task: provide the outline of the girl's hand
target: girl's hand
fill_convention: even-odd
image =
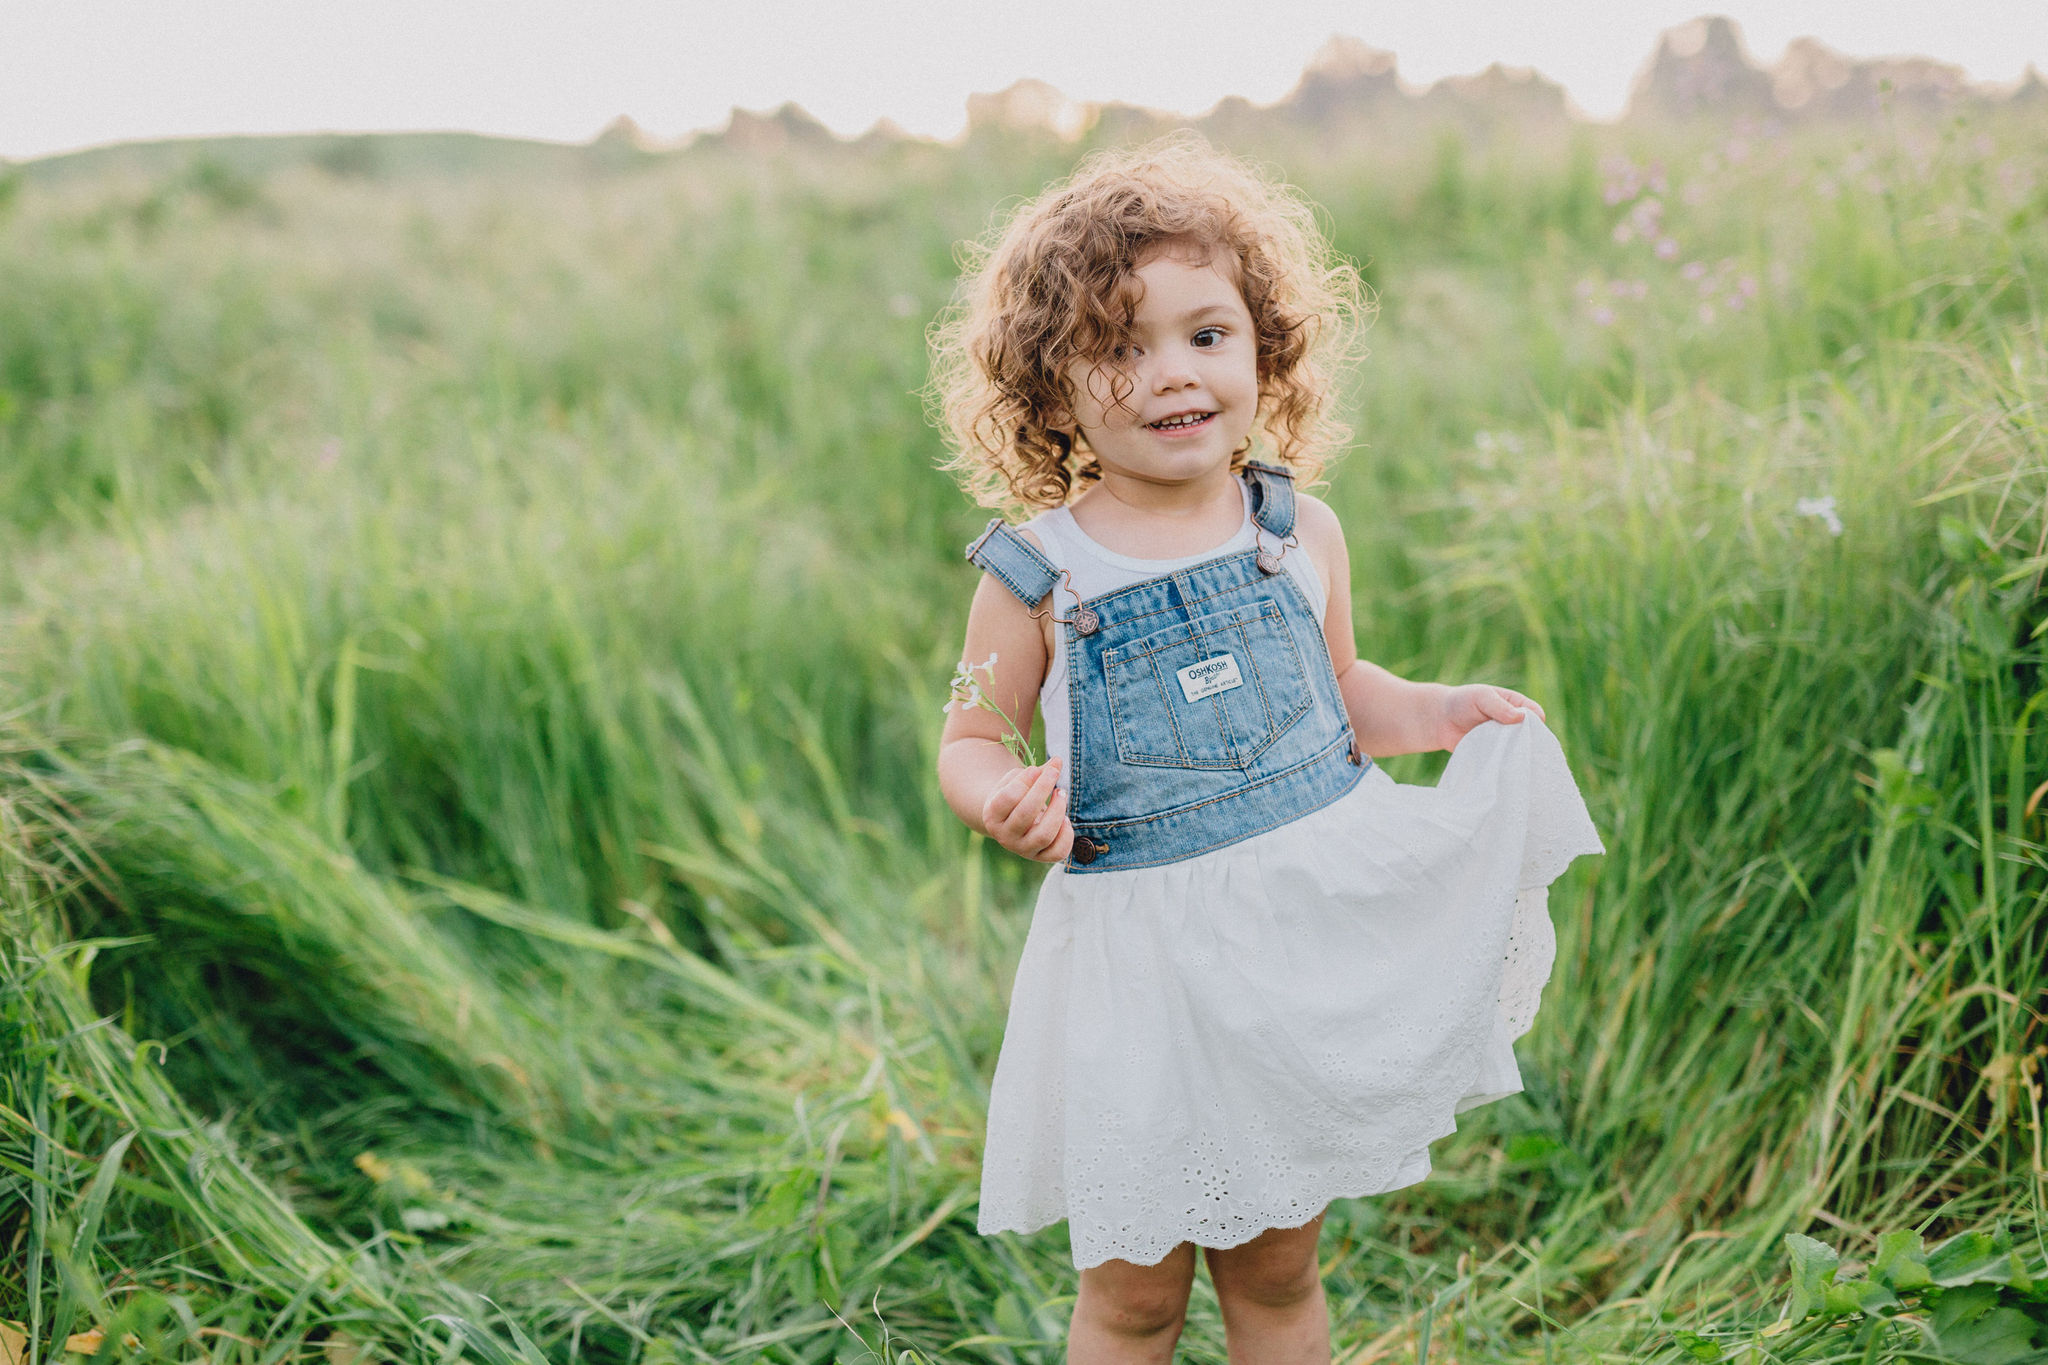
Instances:
[[[1061,759],[1056,756],[1044,764],[1017,768],[1008,773],[990,792],[982,808],[982,822],[987,834],[1008,850],[1036,861],[1057,862],[1066,859],[1075,836],[1066,814],[1066,792],[1055,785]]]
[[[1510,689],[1484,684],[1445,687],[1439,695],[1439,713],[1435,721],[1435,747],[1453,750],[1466,733],[1488,719],[1507,724],[1519,724],[1523,718],[1520,708],[1526,708],[1544,719],[1543,709],[1532,700]]]

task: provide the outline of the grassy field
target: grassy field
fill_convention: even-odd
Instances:
[[[921,405],[925,329],[950,296],[956,244],[1073,163],[1076,147],[981,144],[769,166],[699,155],[590,170],[379,171],[374,158],[248,171],[229,161],[0,181],[0,1312],[0,1360],[77,1345],[109,1359],[642,1361],[1056,1361],[1075,1285],[1064,1229],[983,1240],[972,1229],[987,1082],[1040,868],[983,845],[940,801],[933,750],[974,576],[959,552],[985,516],[949,485]],[[1382,305],[1348,408],[1360,437],[1325,489],[1351,539],[1361,653],[1409,676],[1515,684],[1545,702],[1609,847],[1552,889],[1560,958],[1522,1055],[1527,1092],[1470,1114],[1423,1185],[1332,1207],[1322,1247],[1340,1361],[2021,1360],[2048,1345],[2041,1272],[2048,1025],[2048,638],[2048,124],[1979,120],[1772,135],[1595,128],[1556,142],[1419,137],[1339,155],[1250,147],[1317,199]],[[1809,1306],[1825,1260],[1806,1234],[1907,1293],[1901,1317]],[[1223,1361],[1220,1317],[1198,1281],[1183,1358]],[[1909,1233],[1952,1242],[1930,1289],[1897,1272]]]

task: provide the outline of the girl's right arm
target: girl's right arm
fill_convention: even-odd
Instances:
[[[1020,764],[1001,742],[1006,730],[999,718],[977,707],[956,704],[947,714],[937,765],[941,791],[962,822],[1022,856],[1049,863],[1065,860],[1075,835],[1067,817],[1065,792],[1056,786],[1057,760],[1030,766]],[[1042,628],[1020,600],[991,575],[982,574],[971,605],[962,659],[972,664],[996,655],[992,680],[984,689],[985,695],[1005,712],[1021,734],[1030,734],[1038,692],[1050,662]]]

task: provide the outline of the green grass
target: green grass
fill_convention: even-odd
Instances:
[[[96,1324],[114,1356],[272,1363],[346,1337],[386,1359],[442,1360],[465,1322],[558,1360],[824,1362],[910,1349],[931,1360],[1056,1361],[1075,1284],[1063,1229],[983,1240],[972,1231],[984,1103],[1039,868],[986,848],[945,810],[932,775],[939,711],[973,581],[959,551],[984,517],[946,482],[920,408],[924,328],[951,290],[954,244],[1071,164],[1072,148],[1000,156],[915,148],[844,174],[677,160],[595,175],[471,179],[177,169],[23,180],[0,216],[0,1313],[46,1347]],[[1591,130],[1557,144],[1384,147],[1341,157],[1257,148],[1320,201],[1383,305],[1350,409],[1361,438],[1326,490],[1351,539],[1361,652],[1411,676],[1511,682],[1545,701],[1610,849],[1553,888],[1560,960],[1522,1055],[1527,1092],[1471,1114],[1421,1186],[1332,1208],[1323,1247],[1340,1360],[1692,1360],[1677,1330],[1732,1333],[1771,1324],[1787,1294],[1786,1232],[1869,1259],[1881,1233],[2043,1228],[2044,904],[2043,574],[2048,565],[2042,126],[2000,123],[1749,140]],[[1673,260],[1613,238],[1615,157],[1663,163]],[[1756,1359],[1906,1359],[1911,1323],[1822,1326],[1755,1339]],[[1182,1352],[1222,1361],[1221,1318],[1203,1281]]]

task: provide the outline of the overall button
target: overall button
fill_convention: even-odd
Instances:
[[[1072,614],[1072,623],[1077,633],[1082,636],[1093,635],[1099,628],[1099,617],[1093,609],[1082,605]]]
[[[1070,853],[1071,860],[1082,865],[1090,864],[1102,853],[1108,851],[1108,845],[1093,840],[1085,836],[1080,836],[1075,840]]]

